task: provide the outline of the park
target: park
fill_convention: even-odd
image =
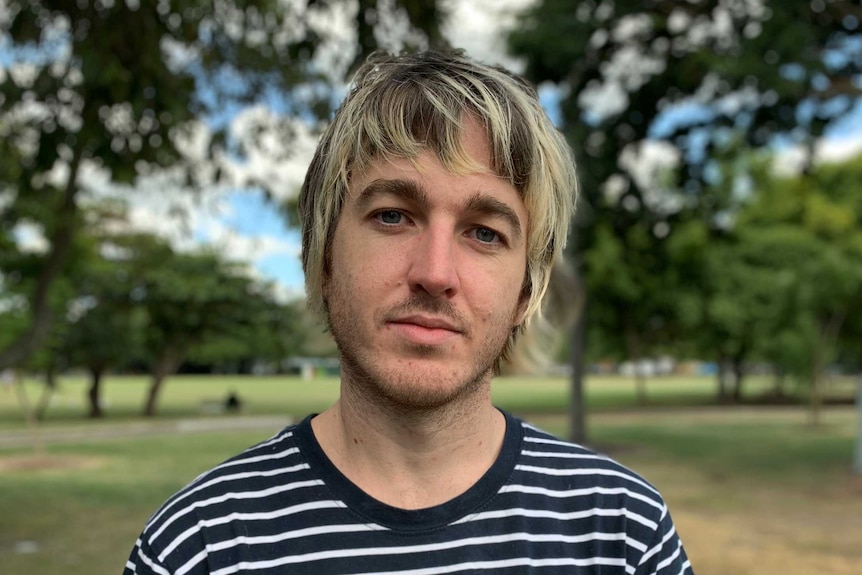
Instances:
[[[715,405],[713,377],[658,376],[648,383],[649,403],[639,406],[632,379],[613,376],[589,377],[586,391],[590,445],[638,471],[664,493],[693,563],[700,574],[779,575],[855,575],[862,560],[858,543],[862,537],[862,478],[851,471],[856,424],[855,408],[837,399],[852,397],[855,381],[838,379],[828,385],[836,404],[826,407],[821,425],[811,427],[805,405]],[[109,417],[98,421],[84,419],[86,378],[63,378],[42,424],[29,429],[12,390],[0,390],[0,560],[5,575],[61,572],[70,575],[119,572],[144,521],[163,500],[206,469],[277,432],[284,425],[325,408],[337,395],[338,379],[276,376],[176,376],[165,389],[160,415],[154,419],[139,416],[146,393],[145,377],[108,377],[105,399]],[[551,432],[566,436],[568,382],[563,378],[502,377],[493,382],[494,403]],[[243,399],[240,413],[201,413],[215,400],[224,399],[233,390]],[[768,380],[753,380],[748,387],[752,399],[770,387]],[[36,394],[41,386],[33,380],[27,386]]]
[[[464,48],[478,60],[509,68],[537,88],[538,101],[575,154],[578,174],[577,206],[565,250],[555,263],[543,311],[549,330],[532,330],[546,356],[532,367],[507,363],[492,385],[493,404],[559,437],[582,444],[635,470],[661,491],[698,575],[857,575],[862,569],[862,80],[862,11],[856,2],[625,2],[609,0],[377,0],[167,2],[94,0],[60,3],[26,0],[0,4],[0,574],[120,574],[145,521],[165,499],[213,465],[330,405],[339,395],[339,352],[309,300],[299,256],[300,188],[311,154],[362,60],[374,52]],[[625,369],[660,359],[675,366],[666,370]]]

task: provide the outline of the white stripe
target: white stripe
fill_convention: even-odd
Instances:
[[[309,468],[308,464],[301,463],[293,466],[266,471],[245,472],[222,476],[213,479],[205,483],[202,483],[191,489],[182,492],[149,521],[149,525],[154,525],[175,503],[184,499],[194,493],[221,483],[255,477],[270,477],[284,474],[288,474],[307,469]]]
[[[517,470],[545,475],[562,477],[592,475],[597,475],[618,477],[639,485],[660,496],[657,490],[647,483],[635,476],[615,470],[596,468],[558,469],[543,467],[522,465],[518,465],[514,468]]]
[[[599,487],[558,491],[540,487],[514,484],[512,485],[507,485],[500,489],[499,493],[507,493],[512,492],[545,496],[553,498],[572,498],[596,494],[612,495],[623,494],[632,499],[636,499],[656,508],[662,512],[662,520],[666,511],[666,507],[653,499],[640,493],[632,491],[624,487],[612,488],[607,488]]]
[[[440,543],[387,548],[346,549],[322,552],[284,559],[287,563],[310,562],[327,559],[347,557],[377,555],[397,555],[447,550],[476,545],[489,545],[521,541],[540,543],[558,543],[577,544],[592,541],[623,541],[628,545],[641,552],[647,549],[644,545],[628,537],[623,533],[607,533],[595,532],[588,535],[569,536],[557,534],[542,534],[520,533],[481,537],[467,538]],[[210,552],[220,551],[243,544],[249,545],[275,543],[290,539],[334,533],[366,531],[370,529],[385,529],[378,525],[358,525],[326,526],[301,530],[272,536],[240,537],[207,546]],[[178,571],[177,575],[186,572],[194,566],[187,563]]]
[[[583,519],[593,517],[616,517],[623,516],[639,523],[653,530],[657,529],[657,524],[649,519],[625,509],[607,509],[593,508],[588,510],[573,512],[557,512],[553,511],[518,508],[508,509],[478,513],[453,523],[454,524],[493,519],[498,519],[510,517],[520,517],[553,519],[565,521]]]
[[[316,501],[264,513],[236,513],[210,520],[201,521],[181,534],[164,549],[158,558],[162,561],[177,547],[202,527],[211,527],[227,523],[237,519],[248,520],[272,520],[307,511],[313,510],[339,508],[346,508],[345,504],[339,501]],[[343,526],[329,525],[282,533],[273,536],[243,537],[214,544],[210,544],[206,547],[213,552],[224,548],[231,547],[230,542],[241,539],[247,542],[262,543],[275,542],[317,534],[324,534],[336,532],[350,532],[374,530],[386,530],[381,526],[370,524],[364,525],[360,524]]]
[[[525,450],[520,453],[525,456],[534,457],[552,458],[571,459],[577,459],[596,460],[612,462],[608,457],[596,454],[582,453],[556,452],[549,452],[527,451]]]
[[[173,522],[196,509],[234,499],[254,499],[267,497],[272,495],[307,487],[324,485],[323,481],[319,480],[308,480],[306,481],[296,482],[267,489],[257,491],[243,492],[231,492],[207,499],[196,502],[182,509],[163,523],[160,528],[153,533],[150,537],[150,541],[155,541]]]
[[[386,531],[385,527],[375,524],[351,524],[349,525],[328,525],[291,531],[274,535],[249,537],[243,536],[213,544],[208,547],[210,551],[219,551],[243,544],[249,545],[277,543],[292,539],[298,539],[320,535],[330,535],[336,533],[351,533],[373,531]]]
[[[676,549],[672,555],[668,557],[663,561],[658,564],[655,573],[657,573],[662,570],[669,565],[679,557],[681,550],[681,545],[679,542]]]
[[[666,542],[674,536],[675,532],[675,528],[672,526],[664,535],[659,543],[644,554],[639,562],[638,566],[642,565],[661,550]]]
[[[377,572],[367,575],[434,575],[464,571],[479,570],[492,570],[516,567],[544,567],[557,566],[586,567],[598,565],[615,566],[621,566],[625,564],[623,559],[597,557],[583,560],[568,558],[541,559],[519,558],[504,560],[471,562],[438,567],[405,570],[385,572]]]
[[[210,575],[227,575],[242,570],[251,570],[268,568],[297,563],[308,563],[322,560],[349,557],[391,555],[399,555],[447,550],[467,546],[497,544],[523,540],[541,542],[562,541],[568,543],[579,543],[596,539],[605,540],[623,540],[624,536],[620,534],[593,534],[593,536],[573,536],[539,535],[520,533],[499,536],[477,537],[439,543],[422,545],[381,548],[347,549],[317,552],[285,557],[266,561],[244,562],[215,571]],[[612,565],[624,565],[624,559],[594,558],[580,560],[566,558],[564,559],[536,560],[539,567],[544,561],[564,561],[563,565],[591,565],[595,564]],[[505,561],[481,562],[495,565],[507,563],[511,561],[530,561],[532,565],[532,559],[514,559]],[[453,566],[433,568],[431,572],[438,572],[437,569],[448,569]],[[411,570],[403,573],[424,572],[424,570]],[[461,565],[481,565],[481,563],[466,563]],[[465,567],[458,567],[455,571],[462,571]],[[514,563],[510,566],[522,565],[522,563]]]
[[[592,450],[580,444],[570,441],[561,440],[544,430],[526,422],[522,421],[522,427],[538,435],[532,435],[524,434],[523,440],[529,442],[544,443],[548,444],[571,447],[591,452]]]
[[[525,442],[558,446],[578,449],[588,453],[592,451],[580,445],[552,438],[526,436],[523,438]]]
[[[293,431],[289,431],[283,435],[280,434],[284,432],[283,430],[268,440],[258,444],[249,449],[249,451],[256,451],[263,448],[267,447],[273,444],[278,443],[286,439],[293,437]]]
[[[277,434],[264,442],[251,447],[239,454],[236,460],[226,461],[217,466],[202,473],[186,486],[186,488],[192,487],[197,483],[220,469],[255,460],[255,457],[244,457],[255,452],[262,448],[278,443],[293,436],[293,432],[291,431],[283,435]]]
[[[145,564],[154,572],[158,573],[161,575],[171,575],[169,571],[165,568],[154,561],[145,555],[139,547],[138,549],[138,558]],[[134,571],[137,571],[136,567]]]
[[[251,463],[268,460],[284,458],[299,452],[298,448],[292,448],[281,452],[264,456],[257,456],[252,458],[244,459],[239,462],[231,462],[220,465],[209,472],[200,476],[184,489],[177,493],[175,497],[168,501],[162,509],[147,522],[147,526],[152,526],[162,518],[177,502],[181,501],[193,493],[209,486],[217,484],[223,481],[227,481],[242,474],[237,474],[220,477],[204,483],[200,482],[206,477],[208,477],[218,471],[239,464]],[[280,469],[279,472],[293,471],[308,468],[308,464],[299,464],[292,467],[284,469]]]
[[[184,565],[177,569],[174,575],[184,575],[192,569],[199,563],[207,557],[209,552],[208,548],[204,548],[204,549],[194,556],[188,561]]]

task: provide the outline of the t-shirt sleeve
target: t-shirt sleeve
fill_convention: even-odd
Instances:
[[[652,543],[643,554],[634,575],[693,575],[693,569],[674,526],[669,512],[665,508],[654,537]]]
[[[123,571],[123,575],[171,575],[171,573],[158,559],[156,554],[143,539],[143,535],[137,541],[132,551]]]

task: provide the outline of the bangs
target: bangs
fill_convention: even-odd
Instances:
[[[507,93],[503,87],[489,82],[477,82],[471,75],[453,76],[451,68],[444,73],[431,62],[424,66],[399,70],[392,75],[389,89],[369,91],[362,105],[363,114],[356,118],[354,146],[348,157],[355,159],[348,171],[362,171],[379,157],[397,157],[413,159],[426,150],[432,152],[448,170],[454,173],[470,173],[484,170],[482,165],[466,153],[461,144],[461,135],[468,118],[473,119],[484,128],[491,151],[489,163],[494,173],[508,181],[522,194],[533,168],[532,150],[538,147],[526,128],[528,110],[512,101],[511,92]],[[360,94],[365,84],[373,84],[384,71],[379,63],[354,89]]]

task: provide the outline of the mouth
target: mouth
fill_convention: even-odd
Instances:
[[[406,340],[417,345],[442,345],[462,335],[464,331],[451,322],[443,318],[419,315],[412,315],[395,318],[387,322],[387,327]]]

